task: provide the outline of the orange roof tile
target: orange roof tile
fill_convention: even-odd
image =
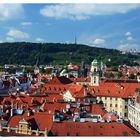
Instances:
[[[51,132],[53,135],[62,136],[68,136],[66,135],[73,136],[77,136],[75,135],[82,136],[140,136],[140,134],[136,131],[133,129],[132,129],[123,123],[120,124],[120,123],[113,122],[109,123],[99,123],[87,122],[83,123],[79,122],[62,122],[60,123],[54,123],[52,129],[51,128]]]
[[[105,115],[106,112],[102,105],[98,104],[92,104],[91,107],[91,113],[94,114],[98,114],[102,116]]]
[[[106,83],[100,83],[100,85],[98,86],[89,86],[89,88],[92,88],[94,92],[97,96],[113,97],[124,98],[129,98],[134,95],[136,89],[139,88],[140,88],[140,83],[123,83],[125,82],[121,83],[122,82],[118,83],[112,82],[114,83],[108,82],[104,82]]]
[[[23,119],[23,118],[27,121],[31,123],[31,127],[32,125],[33,127],[35,122],[36,124],[40,131],[41,130],[45,130],[47,128],[49,131],[51,128],[53,123],[52,118],[52,114],[50,114],[43,112],[37,112],[32,115],[30,116],[27,116],[27,113],[25,113],[22,115],[17,115],[10,118],[8,122],[8,126],[9,126],[13,127],[18,126],[19,121]],[[34,122],[31,121],[34,119]],[[37,128],[33,128],[31,129],[35,129]]]

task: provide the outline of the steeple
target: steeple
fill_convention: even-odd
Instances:
[[[34,70],[34,73],[35,75],[39,73],[40,71],[38,65],[38,59],[37,59]]]
[[[77,38],[75,36],[75,45],[77,45]]]
[[[98,61],[95,59],[94,59],[91,64],[90,74],[91,82],[90,84],[93,86],[98,86],[99,84],[100,79],[99,74],[99,68]]]

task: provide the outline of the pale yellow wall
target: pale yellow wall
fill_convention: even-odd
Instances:
[[[125,105],[127,105],[127,103],[124,99],[120,98],[110,97],[97,97],[97,100],[98,102],[102,100],[104,104],[105,109],[109,112],[110,111],[117,111],[118,116],[121,118],[127,119],[128,118],[124,116],[124,113],[128,113],[127,109],[125,109]],[[109,105],[112,104],[112,106]]]

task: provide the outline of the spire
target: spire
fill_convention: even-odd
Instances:
[[[77,45],[77,39],[75,35],[75,45]]]
[[[91,64],[90,75],[91,81],[91,85],[94,86],[98,86],[99,84],[99,79],[100,81],[99,74],[99,68],[98,61],[95,59],[94,59]]]
[[[38,58],[35,65],[34,73],[37,74],[40,72],[39,69],[38,65],[39,61]]]
[[[38,58],[37,58],[35,66],[37,67],[39,62]]]

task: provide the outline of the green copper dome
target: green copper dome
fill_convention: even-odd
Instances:
[[[95,59],[94,59],[91,64],[93,66],[97,66],[98,65],[98,61]]]

